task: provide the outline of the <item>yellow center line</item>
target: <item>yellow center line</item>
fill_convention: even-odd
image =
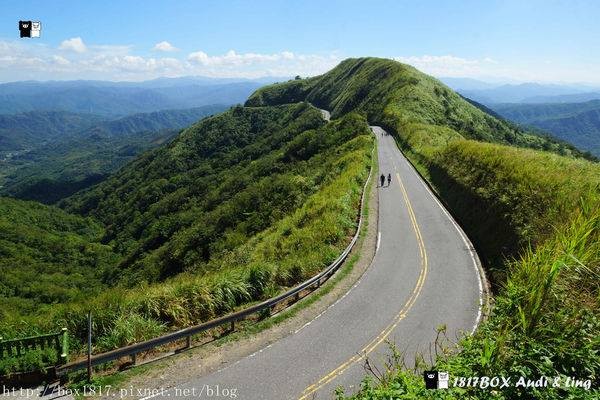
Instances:
[[[396,327],[401,320],[405,318],[408,312],[413,306],[423,287],[427,273],[428,263],[426,250],[419,226],[406,190],[400,175],[396,171],[396,175],[404,199],[418,244],[421,260],[421,268],[419,277],[411,295],[390,324],[375,338],[364,347],[355,355],[321,378],[320,380],[309,386],[303,391],[299,400],[303,400],[307,399],[315,392],[333,380],[340,375],[355,363],[363,359],[387,338]]]

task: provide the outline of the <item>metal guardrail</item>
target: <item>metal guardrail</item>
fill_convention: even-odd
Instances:
[[[56,349],[59,364],[66,364],[68,353],[68,338],[67,329],[63,328],[61,332],[21,338],[16,339],[4,340],[0,337],[0,359],[5,358],[24,356],[27,352],[38,349],[51,348]]]
[[[336,272],[345,260],[353,248],[359,237],[363,222],[362,216],[363,212],[365,192],[372,175],[372,167],[370,167],[369,173],[362,190],[359,212],[357,229],[350,243],[336,260],[331,263],[325,270],[291,289],[277,296],[242,310],[193,326],[149,340],[91,356],[91,366],[96,366],[128,356],[135,359],[136,354],[182,339],[187,339],[187,347],[189,347],[191,336],[227,324],[233,324],[253,314],[259,313],[271,308],[298,294],[303,290],[313,287],[318,287]],[[87,368],[89,360],[85,359],[80,361],[70,363],[56,367],[56,373],[60,376],[70,372]]]

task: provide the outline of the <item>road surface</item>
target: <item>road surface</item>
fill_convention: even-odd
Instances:
[[[235,391],[238,399],[331,399],[333,390],[340,385],[349,393],[354,392],[366,374],[364,367],[366,357],[372,363],[381,365],[391,353],[389,343],[394,343],[398,350],[405,352],[407,364],[413,364],[416,352],[422,352],[429,361],[429,349],[436,336],[436,327],[445,325],[448,338],[454,339],[462,332],[470,333],[479,321],[482,301],[482,284],[475,260],[476,255],[462,232],[425,185],[420,177],[397,148],[392,136],[385,135],[380,127],[372,127],[379,144],[378,149],[380,174],[391,175],[391,184],[379,188],[379,221],[378,248],[372,263],[360,280],[347,294],[315,319],[294,333],[253,354],[215,372],[163,393],[156,397],[173,397],[194,391],[199,396],[220,391],[221,395]]]

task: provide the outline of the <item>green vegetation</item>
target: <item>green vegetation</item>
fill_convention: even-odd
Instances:
[[[371,123],[382,125],[395,134],[398,143],[417,168],[433,185],[473,240],[492,277],[497,296],[492,314],[473,337],[463,339],[458,347],[444,347],[438,355],[436,368],[450,371],[451,376],[516,375],[539,376],[576,376],[597,382],[600,367],[599,338],[600,326],[600,292],[598,282],[600,267],[600,165],[581,158],[583,154],[570,145],[525,131],[485,113],[434,79],[409,67],[386,59],[348,59],[323,76],[271,86],[258,91],[248,100],[247,105],[276,104],[307,100],[333,112],[334,117],[357,111],[366,114]],[[366,381],[362,390],[353,399],[422,398],[544,398],[552,399],[594,397],[599,393],[567,390],[517,390],[497,392],[454,390],[442,392],[426,391],[420,374],[400,369],[388,371],[377,384]]]
[[[22,336],[34,329],[46,331],[65,326],[76,340],[85,337],[85,313],[94,309],[95,350],[105,350],[152,337],[171,328],[188,326],[221,315],[249,302],[261,300],[316,273],[338,256],[355,230],[361,190],[369,169],[373,139],[364,118],[352,113],[330,123],[324,122],[319,111],[306,103],[288,106],[252,108],[236,107],[225,113],[204,120],[184,131],[168,145],[146,153],[105,181],[64,201],[62,205],[69,211],[83,214],[107,227],[97,232],[102,238],[103,248],[112,249],[118,256],[117,261],[95,268],[99,283],[108,288],[94,296],[50,305],[39,304],[34,310],[14,311],[0,320],[0,335]]]
[[[402,133],[405,140],[411,140],[411,146],[435,145],[442,141],[457,137],[549,150],[566,155],[581,155],[579,151],[567,144],[526,132],[518,127],[487,114],[465,100],[459,95],[435,79],[422,73],[410,66],[384,59],[371,58],[347,59],[325,75],[303,80],[296,80],[264,87],[253,94],[245,104],[250,106],[269,105],[291,103],[305,100],[331,111],[334,118],[351,111],[364,113],[369,121]]]
[[[77,285],[64,298],[36,298],[37,307],[28,309],[23,293],[0,297],[13,311],[0,316],[0,335],[9,337],[66,326],[75,338],[84,338],[86,310],[95,309],[95,350],[104,350],[151,337],[163,331],[203,321],[265,298],[315,273],[337,256],[356,227],[356,212],[373,145],[366,119],[391,131],[408,157],[437,190],[476,245],[493,280],[497,296],[493,311],[474,336],[462,339],[459,349],[452,346],[441,348],[436,367],[463,376],[483,375],[572,376],[597,380],[600,363],[599,273],[600,269],[600,165],[583,159],[583,154],[570,145],[526,131],[489,114],[416,69],[387,59],[348,59],[326,75],[307,79],[297,79],[258,90],[245,105],[202,121],[181,133],[175,140],[136,159],[107,180],[60,202],[65,211],[85,216],[77,218],[53,208],[39,208],[41,213],[71,222],[66,225],[41,225],[51,235],[67,238],[59,241],[95,251],[87,258],[71,254],[69,245],[56,249],[41,239],[29,240],[29,203],[15,202],[13,209],[24,208],[22,214],[9,210],[24,227],[21,237],[8,230],[0,250],[16,248],[10,255],[30,254],[40,271],[52,271],[52,261],[63,256],[61,270],[72,271],[73,283],[80,274],[104,289],[96,295],[82,300]],[[486,398],[493,393],[454,389],[446,392],[425,392],[421,377],[410,371],[389,371],[377,386],[367,382],[355,399],[414,398]],[[592,398],[598,393],[555,390],[527,390],[494,393],[497,398]],[[325,124],[318,110],[306,102],[332,111],[333,121]],[[9,262],[8,275],[18,276],[19,268]],[[99,261],[90,273],[86,259]]]
[[[39,348],[37,349],[27,351],[23,356],[13,356],[0,358],[0,376],[9,376],[13,374],[21,372],[44,371],[49,366],[57,365],[58,359],[56,349],[50,348]]]
[[[569,142],[584,150],[589,151],[596,156],[600,157],[600,100],[593,100],[582,103],[523,104],[501,104],[493,105],[494,110],[504,117],[517,123],[546,131],[561,139]]]
[[[99,243],[103,233],[101,226],[87,218],[71,215],[57,208],[45,206],[34,202],[27,202],[0,197],[0,276],[0,320],[6,320],[21,315],[37,312],[42,304],[83,301],[90,296],[96,296],[103,286],[97,273],[118,259],[110,247]],[[15,337],[14,333],[3,331],[0,335],[5,339]],[[32,334],[46,332],[33,330]]]
[[[38,112],[28,112],[11,115],[4,115],[0,114],[0,159],[7,152],[12,152],[29,149],[33,146],[39,146],[40,142],[45,143],[49,141],[58,139],[66,135],[70,132],[76,132],[86,129],[103,120],[103,118],[99,116],[91,114],[80,114],[62,111],[40,111]]]
[[[65,116],[84,117],[79,115],[62,112],[47,113],[41,112],[31,112],[0,118],[0,143],[3,130],[12,133],[18,133],[22,139],[32,135],[36,140],[30,140],[18,151],[6,151],[10,148],[0,146],[0,194],[51,204],[76,192],[99,182],[144,151],[158,146],[170,140],[178,133],[178,129],[183,128],[210,114],[222,111],[227,107],[218,105],[211,105],[197,108],[181,110],[169,110],[143,114],[136,114],[115,120],[98,122],[100,117],[92,115],[78,124],[72,123]],[[54,117],[55,123],[44,130],[43,126],[49,115]]]

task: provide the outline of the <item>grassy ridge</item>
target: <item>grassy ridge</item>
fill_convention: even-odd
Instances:
[[[530,245],[534,246],[552,237],[558,228],[567,223],[583,201],[590,202],[597,201],[600,182],[600,164],[578,159],[571,159],[550,153],[465,140],[454,140],[437,152],[428,162],[426,171],[430,180],[460,220],[470,236],[475,239],[481,254],[485,257],[487,266],[496,273],[500,273],[493,282],[502,283],[502,271],[505,259],[515,258]]]
[[[334,117],[353,111],[364,113],[371,123],[379,124],[406,135],[410,135],[429,130],[433,131],[424,134],[424,139],[435,141],[439,140],[437,131],[441,129],[455,131],[450,135],[478,140],[548,150],[567,155],[581,155],[579,151],[568,144],[526,132],[522,129],[505,121],[493,117],[468,102],[459,95],[437,80],[420,72],[411,66],[389,60],[376,58],[361,58],[346,60],[324,75],[303,80],[294,80],[284,83],[267,86],[256,91],[245,104],[249,106],[274,105],[307,101],[331,111]],[[447,136],[451,132],[445,132],[443,136]]]
[[[22,336],[34,330],[48,331],[65,325],[77,340],[85,337],[85,315],[88,309],[94,310],[95,351],[106,350],[155,336],[169,329],[187,326],[221,315],[247,303],[264,299],[311,276],[335,259],[347,244],[356,227],[361,190],[369,169],[373,139],[365,119],[353,113],[327,124],[323,121],[318,110],[306,104],[261,109],[237,108],[189,130],[168,146],[147,154],[112,178],[111,185],[101,185],[69,200],[68,207],[93,216],[108,226],[107,231],[97,231],[121,258],[99,272],[104,285],[113,287],[85,300],[37,306],[35,312],[13,312],[0,320],[0,336]],[[213,229],[218,235],[200,236],[207,229]],[[145,234],[163,234],[161,242]],[[156,190],[170,187],[171,193]],[[178,257],[185,267],[179,270]]]
[[[567,375],[597,380],[600,369],[599,336],[600,329],[598,276],[600,269],[599,189],[600,165],[581,159],[584,154],[564,143],[530,133],[485,113],[434,79],[418,72],[413,68],[389,60],[373,59],[354,59],[345,61],[328,74],[303,81],[293,81],[259,90],[249,99],[248,104],[272,104],[308,100],[339,115],[353,110],[366,114],[370,122],[382,125],[395,134],[400,146],[417,168],[434,186],[475,243],[496,284],[496,304],[490,319],[482,325],[475,336],[463,340],[459,351],[452,346],[444,349],[438,358],[438,369],[450,371],[451,376],[470,376],[523,374],[531,377]],[[376,386],[368,382],[353,399],[423,398],[488,398],[492,392],[467,392],[457,389],[446,392],[426,392],[421,375],[402,370],[387,372]],[[498,392],[494,398],[596,398],[597,392],[544,391],[527,389]]]

